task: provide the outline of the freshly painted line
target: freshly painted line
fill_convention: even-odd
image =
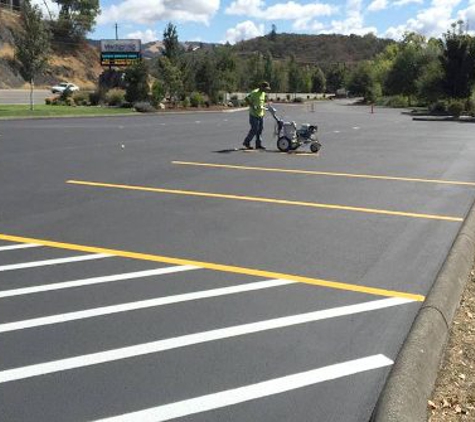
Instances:
[[[172,164],[192,166],[199,166],[213,168],[231,169],[236,170],[247,170],[267,172],[307,175],[324,176],[338,177],[355,178],[372,179],[393,181],[414,182],[466,186],[475,186],[475,182],[456,181],[436,179],[410,178],[406,177],[401,177],[378,175],[354,174],[335,172],[329,172],[306,170],[300,170],[276,168],[272,168],[232,165],[196,162],[176,161],[172,161]]]
[[[236,286],[212,289],[203,291],[182,294],[145,300],[120,304],[61,314],[1,324],[0,325],[0,333],[8,332],[49,325],[59,324],[67,322],[114,314],[162,306],[185,302],[241,293],[278,287],[296,283],[289,280],[267,280],[269,281],[257,282]]]
[[[327,381],[341,378],[360,373],[391,366],[394,362],[384,355],[380,354],[331,365],[316,369],[227,390],[177,402],[120,415],[97,420],[94,422],[161,422],[234,405],[245,402],[288,392]]]
[[[416,294],[372,287],[339,282],[282,273],[268,271],[242,267],[178,258],[112,249],[106,248],[59,242],[48,240],[16,236],[4,234],[0,234],[0,240],[28,243],[37,243],[48,247],[101,254],[107,254],[125,258],[185,266],[189,265],[220,272],[240,274],[268,279],[285,279],[317,286],[380,296],[404,298],[422,302],[426,297]]]
[[[327,209],[385,215],[400,217],[406,217],[424,219],[440,220],[454,222],[463,222],[463,218],[443,215],[424,214],[378,209],[364,208],[349,206],[287,200],[271,198],[242,196],[241,195],[219,194],[199,191],[177,190],[142,186],[114,184],[107,183],[70,180],[65,183],[93,187],[120,189],[178,195],[237,200],[295,206],[299,206],[323,209]]]
[[[0,383],[5,383],[13,381],[80,368],[142,356],[204,343],[287,327],[333,318],[350,315],[407,304],[414,301],[397,298],[388,298],[375,301],[301,314],[267,320],[181,336],[137,345],[69,358],[0,371]]]
[[[0,299],[2,298],[33,294],[38,293],[58,290],[88,286],[104,283],[142,278],[160,275],[175,273],[192,270],[199,269],[199,267],[187,265],[189,266],[177,266],[134,272],[105,276],[96,277],[78,280],[28,287],[8,290],[0,291]]]
[[[109,254],[92,254],[90,255],[86,255],[71,257],[55,259],[46,260],[30,262],[0,266],[0,272],[16,270],[21,269],[38,267],[54,265],[76,262],[92,260],[106,258],[113,256]]]
[[[4,246],[0,247],[0,252],[5,251],[6,251],[31,248],[39,247],[42,245],[32,244],[21,244],[17,245],[12,245]]]

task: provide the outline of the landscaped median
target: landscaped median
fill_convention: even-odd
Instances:
[[[7,118],[21,118],[40,117],[83,116],[98,116],[121,115],[127,115],[138,114],[134,109],[102,107],[80,106],[74,107],[57,105],[53,106],[47,105],[35,105],[34,109],[32,112],[29,105],[0,105],[0,119]]]

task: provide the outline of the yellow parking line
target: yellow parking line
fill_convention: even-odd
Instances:
[[[462,222],[464,218],[442,215],[424,214],[378,209],[364,208],[331,204],[327,204],[286,200],[270,198],[242,196],[238,195],[221,194],[197,191],[179,190],[150,187],[131,185],[127,185],[84,181],[70,180],[65,183],[95,187],[120,189],[170,194],[201,197],[247,201],[285,205],[294,206],[299,206],[326,209],[340,210],[365,213],[394,216],[438,220],[454,222]]]
[[[355,174],[347,173],[329,172],[305,170],[300,170],[276,168],[271,168],[247,166],[220,164],[195,162],[177,161],[172,161],[172,164],[181,165],[228,169],[239,170],[247,170],[269,172],[285,173],[307,175],[324,176],[341,177],[354,178],[371,179],[395,181],[414,182],[451,185],[468,186],[475,186],[475,182],[458,181],[435,179],[409,178],[405,177],[400,177],[377,175]]]
[[[267,271],[243,267],[225,265],[200,261],[162,256],[158,255],[134,252],[76,244],[59,242],[41,239],[16,236],[14,235],[0,234],[0,240],[23,243],[33,243],[48,247],[62,249],[92,253],[113,255],[119,257],[177,265],[189,265],[199,267],[210,270],[274,279],[284,279],[317,286],[378,296],[403,298],[420,302],[424,301],[425,297],[421,295],[352,284],[338,282],[321,279]]]

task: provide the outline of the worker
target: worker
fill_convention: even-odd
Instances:
[[[250,130],[243,143],[244,149],[252,149],[251,142],[255,136],[256,137],[255,146],[256,144],[256,149],[265,150],[265,148],[262,144],[261,136],[263,131],[263,127],[264,117],[266,109],[265,105],[266,101],[266,93],[270,92],[270,86],[268,82],[262,82],[259,87],[248,94],[245,99],[246,102],[249,106],[249,116]]]

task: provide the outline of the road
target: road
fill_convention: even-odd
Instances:
[[[122,118],[5,121],[0,129],[0,228],[0,345],[0,391],[3,419],[10,421],[168,421],[367,422],[388,374],[423,299],[428,292],[475,197],[475,148],[472,125],[449,122],[415,122],[396,110],[348,106],[338,101],[317,104],[314,114],[301,106],[278,107],[289,120],[318,122],[323,147],[319,154],[282,154],[275,151],[270,118],[266,121],[265,152],[232,151],[240,145],[247,129],[246,113],[175,114]]]
[[[29,89],[0,89],[0,105],[20,105],[29,104],[30,100],[30,93]],[[45,98],[52,96],[51,92],[49,90],[39,89],[35,89],[34,94],[34,98],[35,104],[44,104]]]

